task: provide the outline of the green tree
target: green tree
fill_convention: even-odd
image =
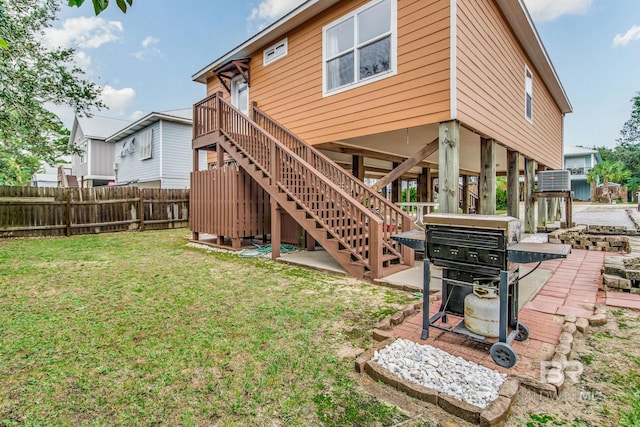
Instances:
[[[74,49],[48,48],[42,40],[42,31],[53,23],[59,8],[57,0],[37,0],[26,2],[22,0],[0,0],[0,35],[7,41],[8,49],[0,50],[0,178],[3,183],[21,184],[24,176],[29,176],[37,170],[41,160],[53,165],[62,155],[69,154],[71,149],[68,144],[68,132],[57,116],[47,109],[46,105],[63,105],[71,107],[77,114],[89,114],[90,109],[105,107],[99,99],[102,88],[83,78],[83,71],[74,65]]]
[[[586,178],[587,182],[591,184],[592,188],[592,200],[595,200],[595,186],[598,182],[602,182],[603,188],[605,188],[605,198],[608,198],[608,188],[609,182],[623,183],[630,175],[630,172],[622,162],[603,161],[603,162],[597,164],[588,171]]]
[[[98,15],[108,7],[109,1],[107,0],[92,0],[94,8],[95,14]],[[127,7],[132,6],[133,0],[116,0],[116,3],[123,13],[127,13]],[[83,4],[85,0],[68,0],[68,6],[74,6],[79,7]]]
[[[640,144],[640,92],[638,92],[632,100],[633,106],[630,118],[625,122],[621,131],[621,137],[617,141],[621,147]]]

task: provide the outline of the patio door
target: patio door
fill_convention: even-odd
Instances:
[[[248,115],[249,105],[249,94],[248,92],[249,88],[247,83],[242,76],[238,76],[232,80],[231,85],[231,101],[233,105],[246,115]]]

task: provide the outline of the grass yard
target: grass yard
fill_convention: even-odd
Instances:
[[[193,425],[394,425],[408,417],[361,390],[353,376],[353,354],[370,345],[369,331],[375,322],[415,299],[408,294],[345,278],[263,260],[249,259],[185,247],[187,230],[125,233],[58,238],[0,240],[0,425],[121,425],[146,424]]]

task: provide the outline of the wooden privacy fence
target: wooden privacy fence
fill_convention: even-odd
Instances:
[[[111,232],[187,227],[189,219],[189,190],[159,189],[141,189],[134,187],[108,187],[83,189],[73,188],[0,187],[0,237],[45,236],[65,236]]]
[[[219,244],[223,243],[225,237],[232,239],[232,247],[239,248],[242,238],[265,235],[270,233],[270,199],[267,192],[243,170],[236,165],[229,165],[218,168],[191,173],[191,230],[197,233],[205,233],[218,236]]]

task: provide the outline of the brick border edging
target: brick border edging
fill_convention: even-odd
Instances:
[[[538,383],[546,387],[538,388],[532,381],[524,384],[531,388],[535,388],[539,391],[550,391],[546,388],[550,385],[555,388],[555,398],[561,393],[565,385],[565,379],[568,371],[571,371],[574,367],[566,362],[573,360],[573,344],[576,333],[580,332],[585,335],[591,326],[601,326],[607,324],[607,315],[606,306],[601,304],[594,305],[594,313],[589,317],[583,317],[577,318],[573,315],[565,315],[562,331],[560,335],[558,344],[555,348],[554,354],[551,360],[551,367],[545,376],[546,383]]]
[[[355,370],[359,373],[365,373],[376,381],[380,381],[412,397],[438,406],[447,412],[466,421],[488,427],[499,426],[503,425],[511,412],[511,408],[519,390],[520,382],[516,377],[509,376],[499,389],[497,398],[484,409],[460,400],[431,388],[410,382],[403,379],[371,360],[375,352],[395,342],[396,337],[391,337],[379,342],[372,348],[361,354],[355,361]]]
[[[398,336],[393,331],[394,327],[402,324],[407,319],[423,309],[423,300],[421,301],[409,304],[394,314],[376,323],[372,331],[372,336],[375,341],[379,342]],[[440,293],[430,295],[429,300],[430,304],[440,300]]]

